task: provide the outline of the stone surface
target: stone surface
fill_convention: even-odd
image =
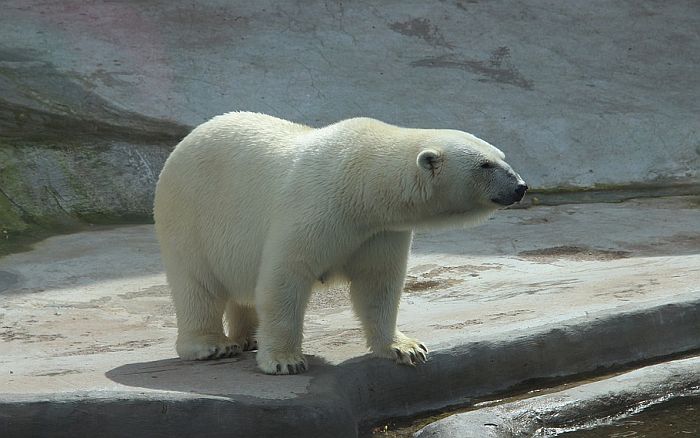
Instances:
[[[219,113],[232,110],[259,111],[317,126],[353,116],[371,116],[406,126],[458,128],[472,132],[501,147],[532,188],[583,187],[638,183],[698,182],[700,151],[699,125],[700,5],[695,1],[568,2],[501,0],[487,2],[394,0],[371,5],[360,2],[251,2],[162,0],[141,2],[6,0],[0,20],[0,204],[15,215],[0,216],[0,228],[17,229],[17,216],[50,220],[53,215],[147,213],[154,180],[168,151],[189,128]],[[91,172],[81,165],[94,149],[111,150],[88,162]],[[76,186],[69,181],[77,173],[83,180]],[[7,167],[21,170],[12,178]],[[77,153],[55,154],[56,148]]]
[[[646,367],[602,380],[541,396],[453,415],[433,423],[416,432],[415,438],[449,438],[453,437],[470,438],[506,438],[544,436],[554,436],[559,432],[585,426],[592,426],[602,419],[637,412],[653,404],[663,402],[675,397],[700,395],[700,356],[689,358]]]
[[[432,351],[430,362],[416,368],[400,367],[388,361],[367,357],[360,325],[351,312],[345,289],[316,292],[306,318],[304,352],[312,356],[310,373],[287,377],[261,375],[255,368],[254,353],[214,362],[183,362],[174,357],[175,320],[151,225],[129,226],[54,237],[36,245],[35,250],[0,258],[0,431],[29,434],[46,427],[56,436],[99,433],[103,436],[149,436],[186,431],[193,434],[205,426],[212,436],[224,436],[234,428],[242,435],[270,436],[282,432],[354,437],[358,427],[382,418],[410,415],[500,392],[531,379],[564,376],[700,348],[700,212],[698,196],[609,203],[503,210],[485,224],[475,229],[416,235],[399,318],[399,328],[423,340]]]

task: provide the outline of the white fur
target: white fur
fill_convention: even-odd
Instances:
[[[239,112],[218,116],[194,129],[175,149],[164,166],[157,186],[154,212],[157,232],[176,310],[179,333],[176,348],[182,359],[204,359],[226,356],[255,347],[256,331],[259,344],[257,360],[263,372],[284,374],[304,371],[307,365],[301,351],[304,311],[313,287],[320,281],[338,277],[350,281],[352,304],[363,325],[369,348],[376,354],[410,364],[425,361],[426,349],[396,329],[396,319],[414,227],[463,226],[482,220],[499,207],[490,200],[522,181],[503,160],[503,152],[470,134],[452,130],[426,130],[401,128],[366,118],[349,119],[317,130],[262,114]],[[499,171],[488,172],[477,165],[484,160],[495,162]],[[225,312],[227,336],[221,324]]]

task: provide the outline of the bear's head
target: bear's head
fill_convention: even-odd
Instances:
[[[478,221],[500,207],[507,206],[520,201],[528,188],[523,180],[504,159],[503,152],[486,142],[470,134],[461,131],[447,130],[436,130],[421,139],[416,159],[422,191],[429,209],[432,214],[446,218],[463,219],[468,223],[473,219]]]

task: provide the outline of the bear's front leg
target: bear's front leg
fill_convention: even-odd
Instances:
[[[269,277],[261,276],[260,283],[256,289],[256,306],[258,310],[259,319],[257,363],[260,369],[267,374],[296,374],[304,372],[308,369],[307,361],[302,353],[303,327],[305,309],[309,299],[313,282],[309,279],[305,279],[292,270],[285,270],[278,267],[271,270],[273,274]]]
[[[374,236],[363,244],[359,250],[354,254],[347,267],[351,282],[350,290],[353,307],[363,326],[369,347],[374,354],[395,360],[406,365],[414,365],[427,361],[427,348],[417,340],[407,337],[396,328],[396,324],[400,298],[402,292],[411,240],[411,232],[383,232]]]
[[[424,344],[415,339],[408,337],[396,328],[396,322],[403,280],[399,285],[390,280],[379,276],[374,276],[366,280],[354,279],[351,284],[351,297],[355,311],[362,323],[365,333],[368,347],[375,355],[388,358],[407,365],[413,365],[426,362],[428,350]]]

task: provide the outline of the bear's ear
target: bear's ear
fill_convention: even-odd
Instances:
[[[425,170],[429,171],[433,176],[438,171],[442,163],[442,156],[440,152],[436,150],[432,149],[425,149],[418,154],[416,162],[418,167]]]
[[[491,146],[495,151],[500,158],[503,159],[505,158],[505,154],[499,149],[494,146]]]

